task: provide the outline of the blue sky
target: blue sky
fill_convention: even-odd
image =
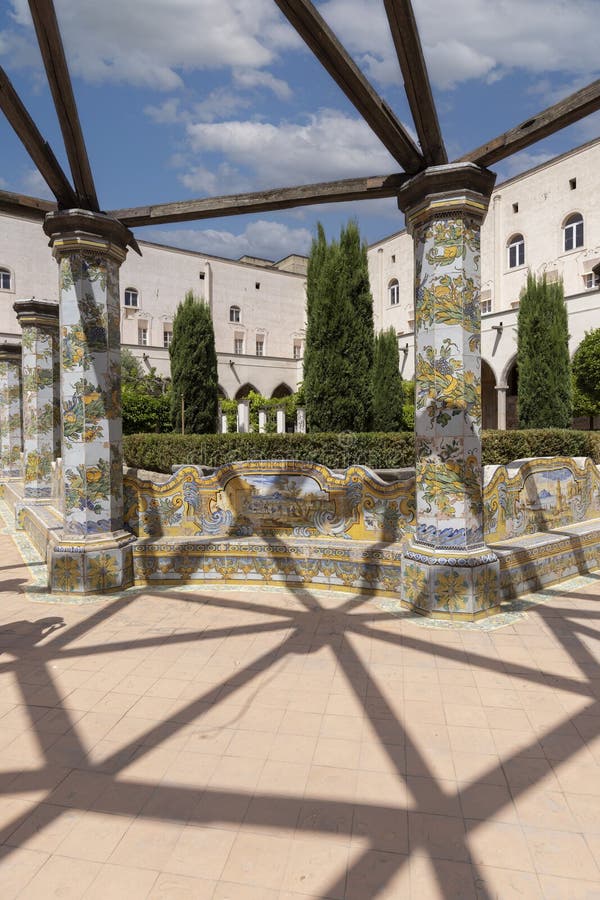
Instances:
[[[398,171],[398,167],[284,19],[272,0],[55,0],[101,206],[106,209]],[[598,30],[600,0],[453,0],[413,0],[449,157],[461,155],[599,76]],[[403,227],[394,199],[330,206],[140,229],[137,236],[235,259],[245,253],[277,259],[291,252],[307,252],[318,219],[332,237],[349,217],[357,218],[364,238],[371,243]],[[316,5],[378,90],[410,130],[412,123],[381,0],[326,0]],[[0,0],[0,60],[41,130],[67,170],[62,143],[25,0]],[[509,177],[600,135],[600,117],[598,113],[497,166],[499,179]],[[40,196],[49,194],[7,122],[0,116],[0,188]]]

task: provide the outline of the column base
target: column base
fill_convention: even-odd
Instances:
[[[55,592],[84,595],[113,592],[130,587],[133,583],[133,565],[132,548],[135,538],[131,533],[124,531],[103,534],[83,541],[61,539],[49,546],[47,555],[49,590]]]
[[[427,616],[450,619],[473,620],[500,612],[499,573],[499,562],[497,556],[486,547],[465,551],[447,550],[437,551],[424,545],[412,542],[405,551],[402,562],[402,598],[411,603],[415,611]]]

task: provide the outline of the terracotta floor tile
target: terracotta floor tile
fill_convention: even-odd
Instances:
[[[579,831],[580,827],[563,793],[552,791],[543,791],[534,787],[515,797],[515,804],[519,821],[524,825],[536,827],[542,826],[546,828],[564,831]]]
[[[518,819],[512,796],[507,786],[481,782],[469,783],[459,783],[459,791],[462,813],[465,819],[492,819],[498,822],[516,823]]]
[[[276,890],[280,888],[286,871],[291,844],[291,840],[287,838],[276,838],[272,836],[262,836],[255,834],[240,833],[235,838],[222,874],[222,880],[246,885]]]
[[[410,852],[417,855],[425,855],[434,858],[459,861],[468,861],[468,856],[464,823],[462,818],[427,814],[409,811],[408,815]]]
[[[363,770],[389,773],[393,774],[406,771],[406,749],[404,745],[386,745],[374,739],[366,739],[361,742],[358,767]]]
[[[533,872],[523,871],[512,869],[478,865],[474,873],[475,877],[476,895],[479,900],[489,900],[489,898],[499,898],[499,900],[543,900],[546,896],[540,886],[538,876]]]
[[[320,733],[322,714],[305,712],[294,710],[287,710],[282,718],[279,730],[280,734],[316,736]]]
[[[406,779],[408,802],[409,808],[415,811],[439,815],[456,816],[462,816],[458,795],[458,786],[456,782],[410,775]]]
[[[226,862],[235,839],[235,834],[231,831],[188,825],[183,829],[171,853],[162,866],[163,871],[171,873],[212,880],[218,880]]]
[[[168,873],[162,873],[157,876],[151,890],[147,895],[148,900],[212,900],[217,882],[202,878],[195,878]]]
[[[282,893],[276,890],[270,890],[264,887],[222,881],[216,885],[212,900],[282,900]],[[195,895],[193,900],[196,900]]]
[[[393,807],[406,809],[408,805],[408,794],[405,777],[394,773],[363,771],[357,772],[355,799],[355,804],[379,804],[389,808]]]
[[[51,856],[39,869],[31,881],[27,884],[25,896],[29,900],[50,900],[50,898],[60,898],[60,900],[76,900],[82,898],[100,871],[101,864],[97,862],[84,861],[60,856]]]
[[[157,872],[126,866],[117,866],[110,864],[103,865],[84,895],[85,900],[127,900],[144,900],[149,896],[151,890],[157,879]]]
[[[408,815],[405,809],[391,809],[387,806],[379,805],[355,804],[352,828],[352,843],[368,848],[399,853],[408,853]]]
[[[166,862],[170,857],[183,830],[183,824],[166,822],[159,819],[137,818],[129,827],[108,860],[111,864],[137,867],[159,871],[163,869]]]
[[[319,737],[317,742],[313,758],[313,765],[332,766],[339,769],[356,769],[359,765],[361,746],[358,741],[341,740],[332,738]]]
[[[134,819],[130,816],[111,815],[94,811],[84,812],[55,850],[57,854],[84,860],[106,862]]]
[[[515,869],[521,871],[536,871],[528,848],[521,825],[494,821],[464,820],[468,831],[467,842],[473,864],[477,866],[488,865],[493,867]]]
[[[349,868],[347,879],[346,900],[363,900],[370,897],[384,898],[384,900],[390,900],[390,898],[406,896],[405,890],[409,883],[408,857],[395,853],[387,853],[383,851],[365,851]]]
[[[597,900],[600,896],[600,884],[596,881],[593,882],[581,880],[576,878],[563,878],[544,874],[540,874],[539,879],[543,893],[544,900]]]
[[[410,897],[415,899],[424,898],[431,900],[475,900],[476,896],[475,879],[473,869],[469,863],[415,856],[410,859],[409,865],[410,881]]]
[[[481,728],[488,728],[488,721],[485,710],[481,707],[450,703],[446,703],[443,708],[445,713],[445,717],[447,725],[460,726],[469,726]]]
[[[30,814],[24,820],[21,826],[14,830],[6,840],[7,845],[50,853],[54,853],[59,845],[80,820],[83,814],[80,810],[70,809],[60,806],[42,803],[34,806]]]
[[[281,886],[284,891],[317,897],[324,896],[333,900],[342,900],[345,896],[346,874],[348,860],[349,848],[337,842],[320,838],[308,840],[297,839],[292,842],[286,868]]]
[[[92,804],[111,783],[109,776],[92,772],[71,771],[50,794],[48,798],[49,803],[61,806],[83,809],[89,808]]]
[[[595,834],[600,834],[600,797],[595,795],[573,794],[567,792],[564,796],[579,826],[578,830]]]
[[[13,900],[24,891],[35,875],[48,859],[48,854],[24,848],[0,847],[0,896],[5,900]]]
[[[600,880],[600,872],[586,843],[584,838],[579,834],[540,828],[523,828],[537,871],[542,874],[576,878],[586,880]]]

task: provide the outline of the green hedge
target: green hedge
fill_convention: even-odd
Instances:
[[[414,435],[406,432],[383,434],[378,433],[336,434],[319,433],[309,434],[229,434],[207,435],[145,434],[128,435],[124,439],[124,454],[127,465],[152,471],[170,473],[172,465],[193,464],[213,467],[237,460],[264,459],[296,459],[320,463],[333,468],[344,468],[353,464],[362,464],[374,469],[400,468],[414,465]],[[569,456],[589,456],[600,463],[600,432],[549,429],[521,431],[483,431],[483,464],[503,464],[525,457],[564,455]]]
[[[177,435],[141,434],[127,436],[124,440],[124,453],[126,464],[152,471],[169,473],[173,465],[188,463],[212,467],[239,460],[296,459],[323,464],[332,468],[344,468],[353,464],[361,464],[374,468],[394,468],[414,465],[414,437],[412,433],[380,434],[376,433],[340,434],[315,433],[311,434],[231,434],[214,435]]]
[[[580,457],[591,457],[596,463],[600,462],[600,433],[596,432],[565,429],[527,429],[529,430],[484,431],[482,438],[482,460],[484,464],[506,464],[514,460],[530,457],[555,456]]]

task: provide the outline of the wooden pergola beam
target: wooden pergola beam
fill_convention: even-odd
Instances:
[[[282,12],[381,141],[406,172],[413,174],[425,168],[425,161],[418,148],[406,130],[390,108],[376,92],[314,6],[309,0],[275,0]]]
[[[42,199],[5,191],[0,191],[0,213],[22,214],[28,217],[43,219],[48,212],[56,211],[57,207],[56,203]]]
[[[413,8],[410,0],[383,0],[401,70],[407,96],[424,158],[428,166],[446,164],[448,160],[439,122]]]
[[[230,216],[240,214],[273,211],[319,203],[330,203],[390,197],[396,196],[409,176],[401,173],[384,176],[375,176],[269,190],[268,191],[183,201],[124,209],[113,210],[108,213],[129,227],[172,223]]]
[[[457,162],[469,161],[485,167],[498,162],[600,109],[600,78],[594,82],[534,116],[512,129],[487,142],[459,159]]]
[[[52,0],[28,0],[43,61],[57,114],[78,199],[78,206],[95,212],[100,211],[86,148],[54,6]]]
[[[58,201],[59,206],[66,208],[77,203],[77,197],[73,189],[48,143],[44,139],[17,93],[5,70],[0,65],[0,107],[39,171]]]

